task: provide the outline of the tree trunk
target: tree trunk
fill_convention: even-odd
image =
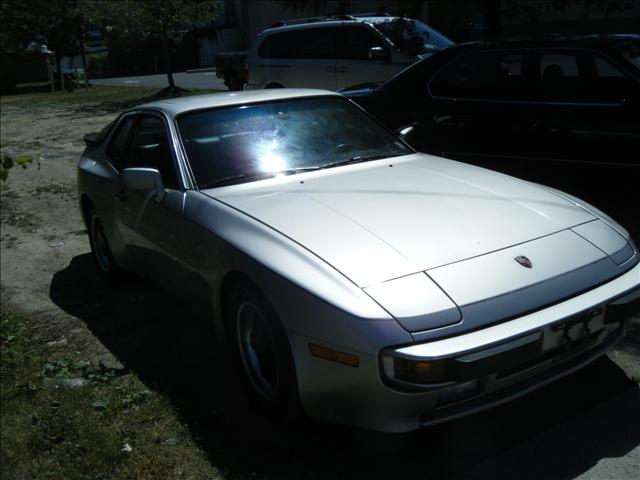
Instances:
[[[55,58],[57,71],[60,84],[60,91],[64,93],[64,75],[62,72],[62,58],[60,54],[59,55],[59,50],[57,47],[55,54]]]
[[[84,41],[84,35],[83,30],[78,17],[77,22],[77,35],[80,48],[81,52],[81,56],[83,69],[83,74],[84,86],[85,90],[88,89],[89,85],[87,66],[87,62]]]
[[[168,42],[164,39],[162,43],[164,57],[165,61],[165,65],[169,86],[169,88],[175,88],[175,84],[173,76],[172,69],[171,56]]]

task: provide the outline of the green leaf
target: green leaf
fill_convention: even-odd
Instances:
[[[109,400],[104,398],[100,399],[97,399],[92,402],[91,405],[95,410],[100,411],[104,411],[108,409],[110,404]]]
[[[33,162],[32,158],[30,156],[26,155],[20,155],[22,156],[18,156],[16,160],[16,164],[21,165],[23,169],[27,168],[28,164]]]

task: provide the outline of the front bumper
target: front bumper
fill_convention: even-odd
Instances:
[[[308,342],[319,342],[295,333],[290,336],[297,367],[300,394],[304,410],[312,417],[388,432],[403,432],[447,421],[495,406],[525,394],[578,369],[604,353],[609,347],[622,338],[630,315],[638,311],[640,300],[640,263],[619,277],[587,292],[541,310],[486,328],[450,338],[393,349],[393,353],[419,360],[451,362],[455,381],[433,385],[413,385],[395,381],[384,374],[384,355],[365,355],[355,352],[360,358],[359,368],[353,368],[313,357],[308,354]]]

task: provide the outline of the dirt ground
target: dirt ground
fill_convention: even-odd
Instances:
[[[75,177],[76,160],[83,149],[83,134],[101,129],[125,107],[152,93],[142,89],[113,98],[113,91],[106,91],[87,102],[73,98],[60,100],[51,95],[3,97],[1,107],[1,142],[3,154],[31,156],[34,160],[26,169],[14,166],[1,190],[1,303],[13,310],[42,321],[52,342],[65,338],[85,360],[137,375],[151,391],[160,393],[169,399],[197,445],[212,465],[230,473],[226,478],[514,478],[639,478],[640,472],[640,318],[633,321],[628,338],[607,356],[561,382],[505,406],[469,418],[402,437],[389,438],[309,421],[292,429],[276,427],[251,411],[221,353],[214,350],[213,334],[206,323],[194,318],[185,307],[146,282],[136,281],[119,289],[108,287],[97,277],[90,259],[88,238],[78,210]]]

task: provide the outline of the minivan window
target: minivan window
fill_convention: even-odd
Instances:
[[[395,20],[386,22],[379,22],[374,25],[381,33],[391,40],[397,48],[408,53],[417,55],[433,51],[450,46],[453,42],[437,31],[420,21],[406,18],[399,18]]]
[[[368,52],[371,47],[378,47],[387,48],[379,37],[366,27],[362,26],[350,26],[339,29],[344,34],[343,51],[343,56],[345,59],[362,60],[369,60]]]
[[[267,36],[263,41],[259,49],[258,54],[264,58],[292,58],[311,59],[338,58],[337,50],[336,29],[330,28],[314,28],[310,29],[303,29],[277,33]]]

